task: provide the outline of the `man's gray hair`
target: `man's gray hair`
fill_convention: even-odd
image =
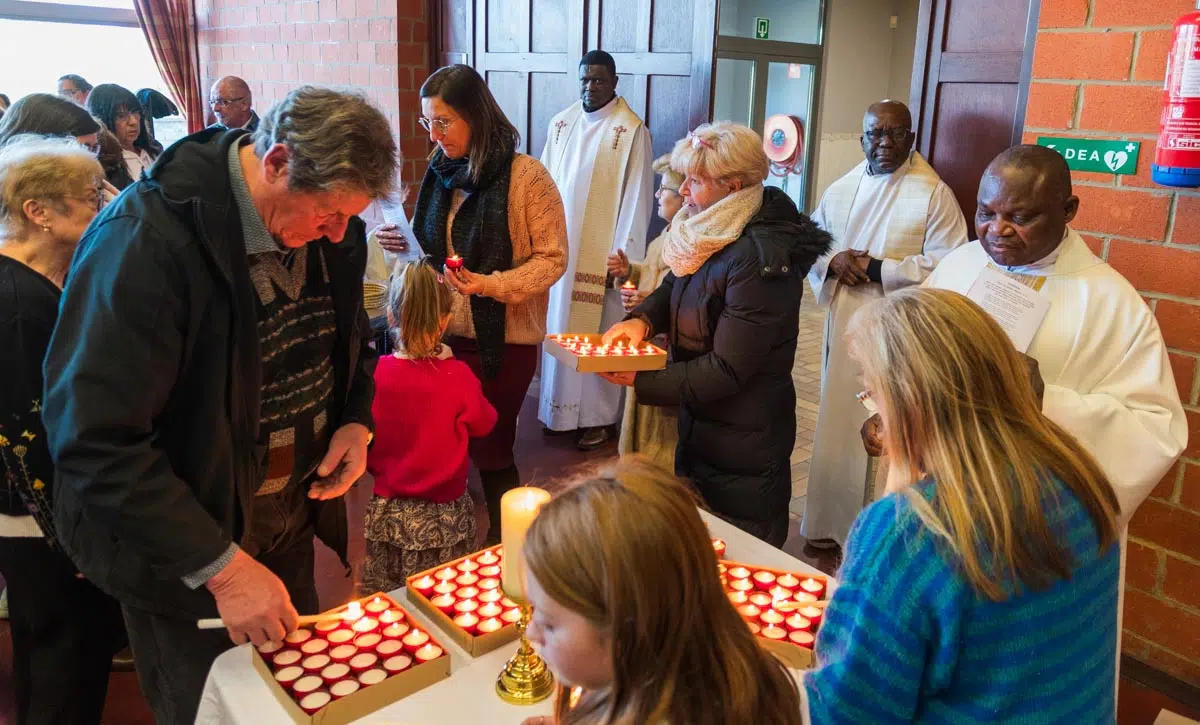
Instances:
[[[373,199],[385,198],[395,191],[398,162],[398,148],[386,117],[361,95],[312,86],[303,86],[292,91],[264,115],[254,136],[255,152],[261,158],[277,143],[285,144],[290,154],[288,169],[290,190],[304,192],[326,192],[347,189],[364,192]]]

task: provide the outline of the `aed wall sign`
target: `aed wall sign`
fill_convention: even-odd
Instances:
[[[1070,169],[1080,171],[1106,173],[1118,175],[1131,175],[1136,173],[1140,142],[1121,140],[1103,140],[1061,137],[1038,137],[1036,144],[1057,150],[1065,159]]]

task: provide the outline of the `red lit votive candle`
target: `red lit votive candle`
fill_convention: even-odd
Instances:
[[[414,652],[429,641],[429,635],[423,631],[418,629],[414,629],[407,634],[402,641],[406,652]]]
[[[738,611],[744,619],[755,620],[761,615],[761,609],[757,605],[750,603],[738,607]]]
[[[728,594],[728,597],[731,603],[735,605],[735,607],[748,603],[748,597],[745,591],[733,591]]]
[[[442,648],[432,643],[428,643],[415,652],[414,657],[418,663],[428,662],[436,659],[444,654]]]
[[[787,631],[783,628],[773,625],[764,626],[760,631],[760,635],[767,639],[779,641],[786,639],[788,635]]]
[[[413,581],[410,586],[422,595],[428,598],[437,582],[433,577],[426,575]]]
[[[505,608],[517,608],[520,606],[518,604],[507,597],[503,597],[500,602],[501,606]]]
[[[332,685],[329,690],[331,697],[335,700],[348,696],[359,690],[361,686],[357,680],[351,679],[347,679],[338,682]]]
[[[374,615],[378,615],[388,610],[391,606],[390,602],[380,597],[376,597],[366,604],[365,608],[366,612]]]
[[[377,666],[380,657],[373,653],[359,653],[352,658],[348,664],[350,668],[354,673],[359,674]]]
[[[384,661],[383,666],[385,670],[388,674],[395,674],[403,671],[409,668],[412,663],[412,658],[407,655],[396,655]]]
[[[462,269],[464,263],[462,259],[459,255],[455,254],[445,259],[445,268],[452,270],[457,270]]]
[[[495,590],[499,588],[500,584],[500,579],[488,577],[480,580],[477,586],[479,590],[486,591]]]
[[[477,563],[484,567],[498,564],[500,559],[493,551],[486,551],[476,559]]]
[[[368,687],[380,683],[388,677],[388,673],[384,670],[379,668],[375,668],[367,671],[358,676],[358,682],[364,687]]]
[[[466,599],[455,602],[454,610],[457,614],[474,613],[480,606],[476,600],[472,599]]]
[[[519,608],[512,608],[504,611],[501,616],[502,621],[508,624],[514,624],[520,621],[522,617],[521,612]]]
[[[370,633],[361,635],[354,640],[354,644],[361,652],[374,652],[384,637],[379,633]]]
[[[331,685],[335,683],[346,679],[350,677],[351,673],[349,666],[345,663],[333,663],[321,670],[320,675],[327,685]]]
[[[761,592],[755,592],[748,595],[748,601],[762,608],[769,608],[775,601],[769,594]]]
[[[358,653],[358,648],[352,644],[343,644],[332,648],[328,653],[332,661],[336,663],[348,663],[350,659]]]
[[[775,585],[776,577],[773,573],[766,571],[759,571],[754,574],[752,578],[755,587],[764,592],[768,591]]]
[[[482,591],[477,598],[481,604],[494,603],[498,603],[504,598],[502,592],[498,590]]]
[[[772,626],[778,626],[782,624],[785,619],[784,615],[773,609],[767,609],[760,614],[759,619],[763,625]]]
[[[492,617],[480,621],[477,628],[480,635],[485,635],[499,630],[506,625],[498,618]]]
[[[403,651],[403,643],[398,639],[387,639],[380,642],[374,651],[381,659],[385,659],[400,653]]]
[[[380,614],[379,619],[381,625],[386,626],[404,620],[405,616],[404,612],[398,609],[390,609]]]
[[[778,601],[786,601],[791,599],[793,595],[793,590],[778,585],[771,588],[769,592],[772,599]]]
[[[318,673],[328,666],[332,661],[329,655],[323,654],[316,654],[304,658],[301,662],[302,668],[308,673]]]
[[[794,593],[793,598],[796,602],[803,603],[809,603],[818,601],[818,598],[814,595],[808,592],[802,591],[798,591]]]
[[[283,642],[269,641],[256,647],[257,651],[267,659],[284,648]]]
[[[819,627],[823,616],[823,609],[813,606],[809,606],[800,609],[798,613],[811,621],[813,630]]]
[[[276,669],[280,669],[298,664],[304,656],[297,650],[293,650],[289,649],[278,652],[272,657],[272,664]]]
[[[778,576],[776,580],[777,585],[793,590],[797,589],[800,583],[800,579],[789,573],[785,573]]]
[[[460,562],[456,565],[456,569],[460,572],[465,573],[472,573],[478,570],[481,565],[470,559],[467,559]]]
[[[749,579],[741,578],[735,578],[729,584],[729,588],[734,591],[741,592],[748,592],[754,589],[754,584]]]
[[[451,567],[445,567],[435,572],[434,577],[438,582],[452,581],[459,576],[459,572],[455,569]]]
[[[316,714],[318,712],[331,702],[333,698],[328,692],[322,691],[317,691],[309,694],[300,699],[299,705],[304,712],[310,715]]]
[[[300,648],[301,652],[305,655],[313,655],[325,653],[330,647],[328,640],[318,638],[314,638],[303,643]]]
[[[456,592],[459,588],[457,584],[452,581],[446,581],[436,585],[433,589],[434,595],[452,594]]]
[[[343,621],[339,619],[335,620],[328,620],[317,623],[314,627],[315,631],[318,636],[325,637],[330,633],[337,630],[343,626]]]
[[[379,620],[373,617],[368,617],[364,616],[353,623],[351,629],[356,633],[360,635],[377,631],[380,629],[380,625]]]
[[[402,622],[397,622],[386,627],[381,631],[385,639],[400,639],[410,630],[410,626],[406,623]]]
[[[503,613],[503,608],[498,604],[494,602],[491,602],[481,605],[475,613],[482,619],[497,618]]]
[[[454,624],[468,633],[473,635],[477,632],[477,628],[480,620],[476,614],[469,612],[460,614],[454,618]]]
[[[472,587],[479,581],[480,577],[473,573],[463,573],[455,579],[455,583],[462,587]]]
[[[431,604],[446,614],[450,614],[454,612],[455,606],[458,600],[451,594],[441,594],[431,599]]]
[[[324,682],[318,675],[305,675],[295,681],[292,689],[297,697],[301,697],[317,691],[323,686]]]
[[[750,571],[744,567],[739,566],[729,569],[728,572],[729,576],[734,579],[747,579],[750,575]]]
[[[761,627],[758,623],[751,621],[747,621],[746,623],[752,634],[753,635],[757,635],[761,631]]]
[[[812,627],[812,622],[798,613],[794,613],[786,618],[784,627],[790,631],[811,631]]]
[[[458,589],[454,594],[457,599],[462,600],[474,599],[480,593],[479,589],[473,586],[466,586]]]
[[[484,578],[497,578],[501,576],[501,568],[497,565],[489,565],[481,568],[477,573],[480,576]]]
[[[813,595],[819,599],[824,593],[826,588],[824,582],[816,579],[810,578],[803,580],[800,584],[800,589]]]
[[[713,539],[713,544],[714,550],[718,558],[724,557],[727,548],[726,543],[721,539]]]
[[[789,640],[795,644],[809,649],[813,649],[815,638],[811,632],[800,630],[792,631],[788,636]]]
[[[355,632],[349,629],[338,629],[329,633],[326,638],[332,646],[335,646],[349,643],[357,636]]]
[[[307,629],[298,629],[286,635],[285,640],[286,645],[293,648],[299,649],[301,645],[313,637],[312,631]]]
[[[285,691],[291,691],[298,680],[305,675],[302,667],[296,666],[290,666],[281,669],[274,675],[276,680]]]

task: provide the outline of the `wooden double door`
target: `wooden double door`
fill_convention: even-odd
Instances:
[[[614,56],[619,77],[618,92],[650,128],[655,156],[667,153],[678,139],[709,119],[712,91],[712,69],[716,31],[717,0],[432,0],[435,64],[465,63],[482,73],[504,111],[522,134],[522,151],[539,157],[544,147],[550,118],[579,99],[578,64],[583,54],[592,49],[602,49]]]

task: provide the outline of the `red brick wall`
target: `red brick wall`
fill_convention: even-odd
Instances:
[[[429,139],[416,122],[420,112],[417,91],[429,72],[425,0],[196,0],[198,36],[204,99],[213,81],[228,74],[245,79],[254,95],[254,107],[260,114],[298,85],[311,84],[338,87],[363,93],[387,115],[397,135],[405,161],[401,179],[410,186],[418,185],[424,171]]]
[[[1200,407],[1197,359],[1200,355],[1200,193],[1152,185],[1150,173],[1160,113],[1164,72],[1175,20],[1194,9],[1194,0],[1043,0],[1026,123],[1026,141],[1045,134],[1142,141],[1137,175],[1120,177],[1091,173],[1074,173],[1081,209],[1074,226],[1085,235],[1090,245],[1138,288],[1156,313],[1168,346],[1175,378],[1188,415],[1190,438],[1188,450],[1136,513],[1131,524],[1123,638],[1124,652],[1191,683],[1200,684]]]

